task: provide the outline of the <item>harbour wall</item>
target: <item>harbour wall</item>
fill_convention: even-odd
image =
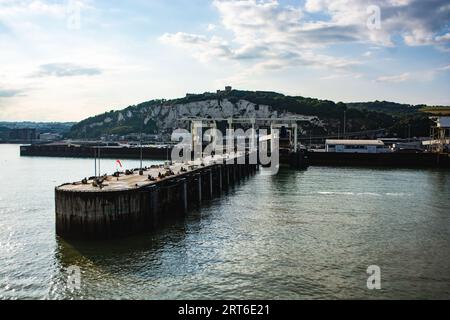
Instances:
[[[59,236],[68,239],[106,239],[122,237],[156,229],[162,225],[168,220],[184,217],[192,208],[200,208],[204,202],[220,196],[235,185],[250,177],[258,170],[258,166],[251,164],[216,164],[167,178],[138,189],[102,192],[104,191],[67,191],[57,187],[55,191],[56,219],[56,231]]]
[[[378,167],[415,168],[450,168],[450,154],[422,153],[377,153],[379,154],[357,153],[309,152],[308,155],[308,161],[310,166],[369,166]]]
[[[411,167],[434,168],[450,168],[450,158],[448,154],[423,153],[390,153],[370,154],[348,153],[304,152],[302,151],[297,154],[288,156],[280,155],[280,160],[281,164],[288,164],[294,168],[305,168],[309,165],[314,166],[372,166],[406,168]],[[33,145],[29,146],[21,146],[20,156],[62,157],[85,158],[95,158],[95,148],[91,147],[59,145],[54,146],[50,145]],[[101,147],[101,157],[112,159],[140,159],[140,148],[136,147]],[[166,160],[170,160],[172,148],[142,148],[142,153],[143,159]]]
[[[30,145],[28,146],[21,146],[20,151],[21,156],[57,157],[86,158],[96,158],[97,148],[85,146],[52,145]],[[101,147],[100,150],[102,158],[119,159],[139,159],[141,155],[141,149],[138,147]],[[172,148],[168,147],[163,147],[159,148],[155,147],[144,147],[142,150],[142,155],[143,159],[148,159],[163,160],[170,159]]]

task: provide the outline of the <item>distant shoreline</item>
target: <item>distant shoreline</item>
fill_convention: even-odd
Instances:
[[[6,144],[23,145],[28,145],[32,143],[31,141],[0,141],[0,144]]]

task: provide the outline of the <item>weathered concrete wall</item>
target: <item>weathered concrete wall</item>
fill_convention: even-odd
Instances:
[[[191,209],[201,207],[202,203],[220,195],[234,185],[257,171],[257,165],[241,165],[233,164],[229,165],[217,164],[179,175],[136,190],[107,192],[90,192],[62,191],[57,188],[55,192],[56,210],[56,226],[57,234],[65,238],[92,239],[104,239],[121,237],[155,229],[162,225],[167,220],[181,218]]]
[[[92,147],[60,145],[56,146],[50,145],[31,145],[29,146],[21,146],[20,153],[21,156],[57,157],[84,158],[96,158],[96,149]],[[102,147],[101,152],[101,157],[104,159],[140,159],[141,151],[138,147],[127,148],[107,147]],[[142,155],[143,159],[162,160],[166,160],[171,154],[173,148],[155,148],[147,147],[142,149]]]
[[[144,230],[151,227],[154,223],[154,219],[151,214],[151,192],[132,191],[120,192],[65,192],[56,190],[56,221],[57,233],[68,237],[79,236],[86,238],[96,237],[105,238],[114,237],[129,234],[136,231]]]
[[[402,168],[413,167],[436,168],[450,168],[450,154],[421,153],[417,154],[413,153],[389,153],[367,154],[337,153],[315,152],[309,152],[308,157],[311,165],[351,166],[369,166],[392,167]]]

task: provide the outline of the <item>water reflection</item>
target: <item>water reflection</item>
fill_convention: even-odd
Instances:
[[[0,299],[84,299],[260,299],[445,298],[450,298],[450,198],[450,175],[449,171],[313,167],[304,172],[281,170],[278,176],[255,175],[224,196],[208,203],[182,220],[175,221],[155,233],[148,233],[132,238],[93,243],[67,242],[55,236],[54,205],[54,186],[86,175],[91,169],[91,160],[73,159],[19,158],[16,146],[0,146],[7,170],[2,173],[4,180],[16,183],[0,185]],[[382,291],[368,291],[366,269],[374,263],[382,268]],[[77,264],[82,270],[81,290],[68,290],[66,268]],[[30,176],[37,168],[47,173],[33,175],[33,184],[29,183]],[[27,174],[16,175],[19,170]]]
[[[58,295],[67,284],[66,269],[70,266],[79,266],[82,272],[82,293],[64,291],[64,298],[84,298],[88,297],[95,298],[98,293],[99,281],[108,289],[104,292],[108,295],[111,287],[124,286],[128,287],[134,283],[147,282],[157,279],[162,268],[167,275],[176,274],[183,271],[177,263],[172,264],[165,260],[164,255],[166,251],[176,247],[179,253],[186,252],[185,247],[186,228],[183,221],[179,221],[170,227],[162,228],[154,232],[124,239],[92,242],[74,241],[68,242],[58,237],[56,241],[58,246],[54,256],[58,262],[60,274],[55,281],[59,288],[53,291]],[[177,259],[186,259],[178,255]]]

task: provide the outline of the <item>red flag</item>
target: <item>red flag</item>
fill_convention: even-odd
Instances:
[[[116,163],[119,164],[120,167],[122,168],[123,167],[121,161],[119,160],[117,160]]]

